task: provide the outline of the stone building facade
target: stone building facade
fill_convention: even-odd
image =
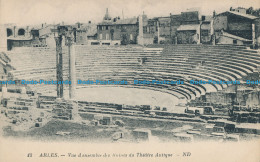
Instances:
[[[260,27],[259,21],[259,17],[254,16],[247,14],[242,13],[235,11],[229,11],[216,15],[216,16],[214,20],[214,27],[216,38],[217,43],[222,44],[230,44],[230,42],[223,38],[223,32],[233,35],[233,38],[230,37],[228,38],[233,40],[232,44],[236,44],[241,41],[244,42],[241,44],[255,44],[257,39],[259,36],[259,25]]]

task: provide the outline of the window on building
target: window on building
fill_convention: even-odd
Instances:
[[[102,40],[102,34],[100,34],[99,37],[100,40]]]
[[[12,30],[8,28],[7,31],[7,37],[12,36],[10,35],[14,35],[13,34]]]
[[[233,40],[233,44],[237,44],[237,40]]]
[[[23,29],[19,29],[18,31],[18,35],[25,35],[25,30]]]
[[[133,34],[130,34],[130,40],[133,40]]]
[[[106,30],[109,30],[109,26],[106,26]]]
[[[109,40],[109,34],[106,34],[106,40]]]

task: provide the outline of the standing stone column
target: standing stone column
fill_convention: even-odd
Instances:
[[[5,99],[7,96],[7,88],[6,84],[3,84],[2,87],[2,99]]]
[[[74,99],[75,95],[76,83],[76,71],[75,62],[76,64],[75,56],[76,52],[75,54],[75,45],[73,37],[68,37],[68,44],[69,60],[69,79],[71,82],[71,84],[69,84],[69,97],[70,99]]]
[[[62,45],[61,48],[59,55],[59,81],[61,81],[62,83],[63,79],[63,60],[62,49]],[[60,98],[63,98],[63,84],[60,84]]]
[[[256,38],[255,33],[255,24],[252,23],[252,42],[253,48],[255,48],[256,42],[255,36]]]
[[[156,43],[160,44],[160,32],[159,19],[158,19],[157,23],[157,27],[158,33],[157,31],[158,42]]]
[[[24,86],[22,87],[21,88],[21,94],[26,95],[27,91],[26,92],[26,87]]]
[[[71,34],[68,38],[67,36],[68,44],[69,62],[69,79],[71,82],[71,84],[69,84],[69,94],[70,102],[73,108],[71,114],[71,120],[78,121],[80,120],[80,117],[78,113],[78,106],[77,101],[73,100],[75,99],[76,81],[76,68],[75,66],[76,62],[76,58],[75,45],[74,38]]]
[[[214,20],[211,20],[210,25],[210,30],[211,40],[211,44],[214,45],[215,45],[216,41],[215,43],[215,38],[214,25]]]
[[[60,35],[56,37],[55,36],[56,46],[56,76],[57,82],[59,81],[63,81],[63,77],[62,64],[62,36]],[[62,98],[63,96],[63,85],[61,84],[57,84],[57,96],[58,98]]]
[[[144,15],[140,15],[139,18],[139,34],[138,39],[139,37],[138,42],[139,43],[137,44],[142,45],[144,44],[143,39],[143,21],[142,16]]]
[[[71,114],[71,120],[78,121],[82,120],[81,119],[81,118],[78,112],[78,102],[74,100],[73,102],[71,99],[70,103],[71,102],[73,108]]]
[[[2,103],[4,107],[6,107],[5,100],[6,102],[6,98],[8,98],[7,93],[8,95],[7,84],[3,84],[1,85],[2,87],[2,94],[0,102],[0,106]],[[6,76],[4,76],[3,80],[6,80]]]

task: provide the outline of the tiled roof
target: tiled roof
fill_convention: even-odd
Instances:
[[[253,40],[246,39],[238,36],[237,36],[230,34],[226,32],[222,32],[222,35],[230,38],[242,41],[248,41],[246,42],[251,41]]]
[[[221,15],[231,14],[243,17],[249,19],[253,20],[258,18],[260,17],[252,16],[254,15],[240,13],[236,11],[228,11],[224,12],[220,14],[219,14],[216,16]]]
[[[127,18],[129,19],[124,19],[116,21],[115,24],[136,24],[137,22],[137,18]]]
[[[94,36],[97,32],[97,28],[95,24],[90,25],[87,29],[87,36]]]

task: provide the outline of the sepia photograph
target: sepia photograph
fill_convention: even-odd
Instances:
[[[124,0],[0,0],[0,162],[71,161],[75,162],[86,161],[112,161],[135,162],[148,161],[152,162],[165,161],[260,162],[260,2],[256,0]]]

